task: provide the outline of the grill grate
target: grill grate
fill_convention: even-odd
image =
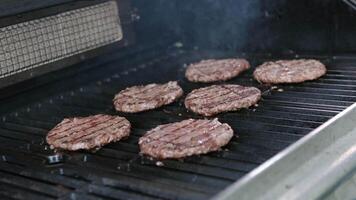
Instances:
[[[2,48],[0,50],[0,78],[5,77],[46,64],[77,54],[109,44],[118,41],[122,38],[122,33],[119,20],[117,6],[115,1],[110,1],[87,7],[69,11],[55,15],[16,24],[0,28],[0,43]]]
[[[356,69],[352,66],[355,62],[342,59],[322,59],[327,65],[329,70],[327,75],[316,81],[293,85],[277,86],[284,91],[260,85],[251,79],[252,69],[243,75],[228,82],[259,87],[264,93],[258,107],[218,115],[219,120],[230,124],[238,135],[222,151],[200,156],[195,156],[182,160],[166,160],[163,167],[157,167],[153,161],[138,155],[137,139],[149,129],[163,123],[174,122],[191,117],[200,118],[183,107],[183,98],[177,102],[159,109],[137,114],[115,113],[111,101],[116,92],[131,85],[178,80],[186,94],[193,89],[208,85],[187,82],[184,77],[184,69],[183,64],[209,57],[223,57],[229,54],[214,52],[184,52],[161,55],[142,56],[141,60],[130,59],[126,62],[115,60],[101,64],[85,75],[77,75],[83,79],[100,74],[100,79],[92,80],[73,89],[42,99],[27,107],[21,108],[3,117],[0,126],[0,196],[22,199],[32,198],[37,199],[69,198],[78,199],[128,199],[205,199],[213,196],[268,159],[356,101]],[[128,140],[107,145],[96,152],[76,152],[56,153],[49,149],[44,140],[48,130],[65,117],[93,115],[98,113],[118,114],[127,117],[134,127]],[[254,66],[269,58],[258,56],[247,56]],[[63,85],[70,85],[74,82],[73,78],[59,82]],[[112,58],[116,55],[108,55]]]

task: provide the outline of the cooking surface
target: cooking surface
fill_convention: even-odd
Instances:
[[[259,84],[251,78],[253,69],[264,61],[281,58],[281,56],[251,55],[241,55],[248,59],[252,65],[251,69],[236,78],[225,82],[259,87],[263,93],[262,98],[257,107],[218,115],[219,121],[228,123],[235,130],[235,137],[221,151],[199,156],[194,156],[181,160],[165,160],[160,163],[138,155],[138,138],[148,130],[158,125],[178,121],[189,118],[203,118],[186,110],[183,103],[185,95],[194,89],[210,85],[188,82],[184,76],[184,64],[208,58],[237,57],[237,54],[220,52],[182,51],[173,51],[169,53],[157,55],[151,52],[139,55],[131,54],[126,59],[119,59],[117,54],[105,55],[104,62],[93,62],[94,68],[63,80],[57,81],[33,92],[37,99],[29,106],[17,109],[2,118],[0,125],[0,197],[9,197],[27,199],[75,198],[80,199],[100,198],[105,199],[125,199],[129,198],[144,199],[205,199],[213,196],[268,159],[356,101],[356,69],[353,65],[356,61],[345,57],[341,58],[315,57],[326,64],[328,71],[326,75],[318,80],[295,85],[282,85],[277,88]],[[94,115],[99,113],[112,114],[126,117],[132,124],[133,128],[130,136],[127,140],[107,145],[95,152],[84,151],[56,153],[45,144],[46,133],[65,117]],[[176,79],[186,94],[177,102],[152,111],[134,114],[119,113],[114,110],[111,100],[118,91],[132,85],[152,83],[162,83]],[[31,99],[30,92],[16,98]],[[46,98],[44,93],[54,92],[57,94]]]

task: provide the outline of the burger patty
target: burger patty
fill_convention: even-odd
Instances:
[[[256,80],[262,83],[298,83],[303,82],[309,80],[313,80],[318,78],[324,75],[327,71],[325,66],[320,62],[316,60],[310,59],[299,59],[297,60],[281,60],[273,62],[266,62],[256,68],[253,75]]]
[[[187,69],[185,75],[188,80],[194,82],[207,82],[222,81],[230,79],[235,77],[245,70],[249,69],[250,65],[248,61],[244,59],[222,59],[218,60],[212,59],[207,60],[203,60],[197,63],[190,64]]]
[[[159,159],[176,158],[180,158],[193,155],[204,154],[209,152],[218,150],[229,142],[233,135],[233,129],[227,124],[223,124],[218,121],[218,119],[210,120],[189,119],[178,122],[162,125],[160,125],[149,131],[139,139],[139,144],[141,153]]]
[[[61,122],[55,126],[52,130],[50,130],[46,138],[48,144],[53,148],[68,150],[73,151],[81,149],[91,149],[95,148],[100,147],[111,142],[118,141],[123,138],[129,136],[131,126],[129,121],[122,117],[99,114],[94,116],[84,117],[66,118]]]
[[[181,87],[177,83],[176,81],[171,81],[164,84],[150,84],[143,86],[133,86],[119,92],[115,97],[113,101],[116,110],[124,112],[133,113],[154,109],[171,103],[183,95],[183,91]]]
[[[247,87],[239,85],[227,84],[222,85],[213,85],[208,87],[196,89],[191,92],[187,96],[185,100],[185,104],[186,108],[196,113],[206,116],[211,116],[222,112],[233,111],[243,108],[247,108],[257,103],[257,102],[261,97],[261,91],[254,87]]]

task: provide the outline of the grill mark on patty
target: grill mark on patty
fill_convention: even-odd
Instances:
[[[200,98],[204,98],[205,100],[209,99],[214,98],[216,97],[216,93],[218,90],[219,92],[221,88],[220,87],[216,87],[214,90],[210,91],[208,92],[210,93],[204,92],[206,93],[200,92],[200,94],[196,93],[198,94],[194,94],[194,97],[190,97],[186,98],[186,101],[192,101],[199,98],[200,100]],[[221,95],[228,94],[229,94],[229,92],[225,93],[224,93]]]
[[[227,143],[233,135],[233,130],[226,124],[221,124],[217,119],[211,120],[193,120],[189,119],[174,123],[159,126],[149,131],[143,136],[140,138],[139,142],[141,153],[149,155],[158,158],[179,158],[192,155],[205,153],[217,150]],[[151,140],[153,135],[156,140]]]
[[[113,102],[116,110],[126,112],[139,112],[156,108],[165,105],[172,103],[183,94],[183,91],[177,83],[176,81],[171,81],[164,84],[151,84],[144,86],[134,86],[126,89],[122,91],[115,95]],[[146,89],[147,86],[150,89]]]
[[[112,116],[100,114],[92,116],[77,118],[65,119],[54,128],[50,132],[47,136],[46,140],[51,147],[69,150],[90,149],[96,147],[100,147],[110,142],[116,141],[121,139],[124,137],[129,135],[131,126],[129,122],[125,118],[117,116]],[[60,126],[64,124],[66,126]],[[69,121],[71,123],[66,123]]]
[[[193,138],[198,137],[204,135],[206,135],[208,130],[209,131],[212,132],[219,127],[223,125],[222,124],[218,125],[214,124],[214,122],[210,122],[206,124],[205,124],[195,128],[195,129],[190,130],[191,133],[189,134],[180,135],[179,137],[172,139],[178,142],[175,142],[176,145],[188,147],[192,145],[183,145],[186,144],[192,144],[188,142],[191,141],[192,141]],[[202,128],[201,127],[205,125],[207,126]],[[211,137],[211,135],[208,136]]]
[[[239,96],[241,95],[237,93],[233,90],[223,85],[218,86],[221,88],[219,89],[223,89],[227,90],[227,92],[222,94],[216,95],[218,94],[212,93],[211,98],[203,98],[206,100],[212,100],[213,103],[217,98],[217,100],[222,99],[223,101],[223,97],[227,96],[231,94],[234,94]]]
[[[129,98],[133,98],[143,100],[147,100],[147,96],[143,97],[138,96],[139,94],[148,93],[150,91],[156,91],[161,89],[162,88],[167,89],[161,86],[163,85],[153,84],[148,84],[151,85],[149,88],[145,88],[143,87],[148,87],[148,85],[144,86],[134,86],[126,89],[123,91],[127,90],[128,93],[132,90],[129,89],[134,88],[138,90],[138,91],[131,94],[126,94],[124,93],[126,92],[120,93],[123,95]],[[115,101],[120,96],[116,95],[114,99]],[[127,102],[130,99],[126,99]]]
[[[187,132],[183,132],[183,133],[175,137],[170,139],[170,141],[174,141],[175,142],[171,142],[164,140],[153,141],[157,143],[157,142],[164,143],[160,147],[162,150],[167,148],[166,147],[169,145],[175,145],[177,149],[182,149],[182,147],[190,148],[192,145],[185,145],[188,144],[192,144],[188,142],[193,140],[192,139],[199,136],[205,135],[209,135],[209,139],[212,135],[210,133],[210,135],[206,132],[208,131],[212,132],[219,127],[223,125],[222,124],[218,125],[214,124],[213,120],[204,124],[200,124],[200,125],[191,130],[190,131],[187,127]],[[186,138],[188,139],[181,141],[183,140],[179,140],[185,137]],[[193,137],[189,139],[189,136],[191,136]],[[192,135],[194,135],[194,137],[192,136]]]
[[[192,123],[193,125],[194,121],[195,120],[191,120],[190,122],[189,120],[187,124],[183,124],[172,130],[169,131],[177,131],[184,128],[191,126]],[[156,130],[163,131],[168,131],[170,127],[171,126],[166,126],[164,127],[162,129],[162,127]]]
[[[168,88],[170,89],[166,88],[169,90],[158,92],[160,93],[154,94],[156,95],[148,99],[149,100],[157,99],[158,97],[163,96],[167,96],[173,92],[174,92],[174,88]]]
[[[72,129],[71,132],[74,132],[82,129],[84,126],[96,121],[97,119],[101,119],[102,120],[97,123],[104,121],[100,118],[102,117],[98,115],[99,116],[93,117],[95,118],[90,118],[86,119],[82,122],[73,128],[74,127],[69,127],[66,129],[59,132],[53,131],[58,129],[51,130],[51,133],[46,137],[50,138],[54,137],[56,139],[58,138],[53,136],[60,136],[64,133],[70,131],[68,130]],[[105,118],[105,120],[110,118],[108,116],[104,116]],[[80,118],[76,120],[81,120],[81,118]],[[71,122],[73,122],[72,119]],[[86,127],[89,128],[91,127]],[[95,122],[94,124],[96,124]]]
[[[101,126],[99,125],[104,124],[107,122],[103,121],[98,121],[98,122],[90,124],[90,126],[85,127],[83,124],[81,129],[77,129],[72,131],[68,131],[60,132],[58,134],[59,137],[53,138],[57,140],[62,140],[60,139],[71,137],[71,136],[80,132],[84,132],[89,130],[90,129],[94,127]],[[69,134],[61,134],[65,132],[69,132]],[[88,124],[90,123],[85,123]]]
[[[254,78],[259,82],[266,83],[298,83],[310,80],[314,80],[320,77],[326,73],[326,67],[320,62],[316,60],[310,59],[300,59],[296,60],[280,60],[272,62],[266,62],[256,68],[253,74]]]
[[[166,129],[166,131],[167,133],[162,135],[158,133],[162,133],[163,131],[163,129],[154,130],[153,134],[154,133],[156,133],[156,137],[152,138],[152,135],[150,138],[150,135],[148,136],[151,141],[149,142],[154,143],[156,141],[160,141],[165,142],[159,139],[162,138],[163,138],[169,135],[173,135],[171,134],[174,133],[178,132],[184,128],[185,130],[189,130],[189,128],[190,128],[195,124],[199,122],[197,120],[193,120],[189,122],[189,123],[172,130],[168,132]]]
[[[252,95],[247,92],[249,91],[244,91],[244,94],[237,94],[233,91],[232,90],[229,94],[233,93],[238,96],[234,96],[227,98],[223,98],[224,96],[217,96],[216,100],[211,102],[211,103],[204,104],[204,107],[211,108],[216,106],[220,104],[225,104],[230,103],[234,101],[238,101],[249,97]],[[250,89],[251,91],[254,89]],[[224,95],[226,96],[228,95]]]
[[[157,96],[165,94],[166,95],[173,91],[173,89],[168,87],[158,87],[154,88],[154,90],[151,90],[150,93],[145,92],[145,95],[143,99],[148,100],[155,99]]]
[[[219,95],[213,94],[212,94],[204,96],[199,96],[195,98],[191,99],[187,99],[186,102],[189,103],[193,103],[191,102],[198,99],[204,99],[204,101],[210,100],[211,101],[212,101],[217,98],[226,96],[230,95],[230,92],[226,92]]]
[[[74,119],[71,118],[71,119],[66,120],[65,124],[61,124],[62,122],[54,127],[51,131],[51,132],[46,136],[50,138],[55,136],[58,134],[53,132],[55,131],[62,128],[62,127],[66,127],[66,129],[61,132],[64,132],[68,130],[74,126],[72,125],[68,125],[68,124],[73,122]],[[81,123],[84,124],[88,121],[94,120],[92,119],[87,119]],[[80,119],[82,118],[77,118]]]
[[[63,143],[70,143],[79,142],[81,140],[89,140],[95,137],[97,137],[97,135],[95,135],[102,131],[109,131],[107,130],[114,126],[115,126],[116,129],[119,129],[124,127],[126,126],[128,126],[123,123],[119,124],[121,125],[119,127],[118,125],[114,123],[115,124],[111,124],[111,126],[108,126],[101,129],[95,131],[95,132],[93,131],[92,133],[88,134],[78,137],[74,138],[76,139],[69,140]],[[107,132],[101,134],[99,135],[108,134],[113,135],[115,134],[111,134]],[[121,135],[122,133],[120,132],[116,132],[119,133]]]
[[[192,111],[205,116],[210,116],[221,112],[239,110],[237,109],[249,107],[254,104],[260,99],[261,93],[257,88],[251,87],[246,87],[238,85],[229,85],[215,85],[200,89],[193,90],[192,92],[187,95],[185,102],[185,106]],[[230,103],[234,104],[228,105]]]
[[[132,94],[129,94],[121,93],[122,95],[127,97],[130,98],[140,99],[145,100],[147,99],[147,96],[142,97],[140,96],[136,96],[139,94],[146,93],[153,90],[154,91],[156,91],[160,89],[161,88],[160,85],[155,85],[152,87],[144,89],[142,88],[138,89],[139,91],[136,92]],[[113,99],[116,100],[117,96],[116,98]],[[143,89],[143,90],[139,90],[141,89]],[[141,85],[140,87],[142,87]],[[126,99],[128,100],[130,99]]]
[[[204,106],[206,109],[213,108],[219,105],[223,105],[231,103],[237,101],[244,99],[249,97],[250,96],[246,96],[241,98],[232,97],[225,99],[223,99],[223,100],[208,104],[205,104]]]
[[[103,117],[99,116],[100,117],[93,118],[92,120],[80,123],[78,126],[72,127],[68,127],[68,128],[57,133],[56,135],[63,135],[63,133],[69,132],[69,131],[74,133],[81,130],[85,130],[98,125],[105,122],[105,120],[109,120],[111,118],[106,116],[105,116],[104,120]],[[65,134],[65,136],[69,136],[67,135]],[[56,139],[58,139],[57,137]]]
[[[208,142],[209,141],[213,141],[212,139],[214,135],[215,134],[209,134],[208,132],[204,132],[204,133],[197,135],[193,137],[192,137],[190,141],[192,141],[196,140],[197,142],[197,144],[193,145],[195,143],[180,143],[181,146],[182,144],[182,148],[193,148],[201,145],[200,143]],[[217,126],[216,126],[211,130],[208,131],[213,132],[222,127],[224,127],[224,125],[222,124]],[[214,146],[218,146],[217,145],[214,140]],[[193,144],[191,145],[186,145],[188,144]],[[197,140],[195,139],[198,138]],[[206,137],[203,137],[204,136]]]
[[[210,88],[209,87],[201,88],[195,90],[193,90],[197,92],[195,93],[194,94],[198,97],[202,97],[207,96],[212,94],[210,93],[215,93],[215,92],[220,90],[222,88],[210,86],[215,90],[213,90]],[[205,92],[207,91],[211,92],[209,93]]]
[[[244,90],[242,94],[246,93],[248,94],[242,95],[240,94],[235,92],[235,91],[225,86],[220,86],[223,88],[228,90],[227,92],[220,95],[216,95],[215,93],[211,92],[210,96],[206,97],[202,96],[198,96],[198,97],[192,99],[192,100],[195,99],[200,98],[204,98],[204,100],[212,100],[211,103],[204,104],[204,106],[213,106],[218,104],[222,102],[220,101],[231,100],[231,101],[243,99],[250,96],[248,92],[249,90],[251,91],[254,89],[252,88],[244,89]],[[224,97],[229,95],[230,94],[234,94],[238,96],[234,96],[227,99],[224,99]],[[190,98],[189,100],[191,100]]]
[[[187,69],[185,75],[188,80],[195,82],[212,82],[221,80],[225,80],[233,78],[237,76],[242,72],[248,69],[250,65],[247,60],[241,59],[236,59],[230,58],[232,59],[219,59],[217,60],[213,59],[203,60],[199,62],[190,64]]]
[[[95,126],[96,129],[88,131],[90,132],[86,134],[80,134],[79,136],[75,137],[64,137],[68,140],[59,140],[62,141],[64,143],[76,142],[81,139],[87,136],[92,136],[99,132],[99,131],[106,130],[108,128],[113,127],[111,126],[116,125],[123,124],[124,120],[123,118],[121,121],[117,122],[112,122],[109,124],[103,127],[99,127],[101,128],[97,127],[102,124],[107,124],[105,123],[101,123]],[[87,129],[80,131],[84,133],[84,132],[89,130],[89,128]],[[78,132],[75,133],[79,133],[79,130]],[[92,126],[91,128],[93,128]]]
[[[159,92],[153,96],[150,95],[147,97],[148,96],[144,97],[132,97],[139,100],[142,100],[142,102],[128,102],[129,100],[128,98],[126,101],[128,105],[133,105],[143,103],[145,103],[145,101],[151,101],[158,98],[160,96],[166,96],[170,94],[172,91],[173,93],[173,89],[169,89],[171,90]]]
[[[171,143],[162,139],[168,136],[174,135],[176,137],[171,138],[167,138],[170,139],[172,141],[176,141],[177,140],[181,137],[186,136],[188,134],[192,134],[192,132],[199,129],[203,126],[205,125],[209,125],[211,123],[209,122],[208,122],[204,124],[200,124],[197,126],[196,127],[192,126],[192,124],[196,123],[200,122],[196,120],[192,123],[190,123],[190,126],[186,127],[185,130],[187,131],[177,132],[180,130],[173,131],[170,133],[168,133],[155,140],[154,140],[150,143],[154,145],[158,142],[165,143]],[[176,144],[175,142],[173,143]]]
[[[200,90],[195,93],[194,94],[195,97],[189,97],[185,99],[188,101],[190,101],[199,98],[203,98],[206,100],[210,99],[211,98],[215,98],[226,94],[233,93],[237,94],[238,95],[235,91],[224,85],[214,85],[209,87],[203,88],[197,90]],[[228,91],[218,96],[216,95],[216,91],[221,91],[219,90],[224,89],[228,90]],[[210,92],[205,92],[208,91]]]
[[[146,92],[153,89],[157,88],[160,85],[151,84],[149,84],[145,86],[135,86],[124,89],[122,94],[127,96],[130,97],[134,96],[138,94]],[[129,92],[131,92],[130,88],[134,88],[139,91],[136,91],[132,93]],[[126,94],[127,93],[129,94]]]
[[[193,69],[195,70],[201,74],[202,76],[209,77],[209,75],[205,73],[201,70],[197,68]],[[212,70],[215,71],[210,73],[212,73],[216,72],[216,70]],[[205,67],[209,67],[211,66],[207,66]]]

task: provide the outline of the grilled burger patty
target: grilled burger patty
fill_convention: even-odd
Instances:
[[[171,81],[164,84],[150,84],[143,86],[133,86],[119,92],[115,97],[113,101],[116,110],[124,112],[133,113],[154,109],[171,103],[183,95],[183,91],[181,87],[177,83],[176,81]]]
[[[176,158],[180,158],[193,155],[204,154],[209,152],[218,150],[229,142],[233,135],[233,130],[229,125],[220,123],[217,119],[211,120],[188,119],[179,122],[162,125],[160,125],[149,131],[139,139],[139,144],[141,153],[159,159]]]
[[[250,65],[248,61],[244,59],[222,59],[218,60],[212,59],[207,60],[203,60],[197,63],[190,64],[187,69],[185,75],[188,80],[194,82],[207,82],[222,81],[230,79],[235,77],[245,70],[249,69]]]
[[[266,62],[256,68],[253,75],[256,80],[262,83],[298,83],[303,82],[309,80],[313,80],[318,78],[324,75],[327,71],[325,66],[320,62],[316,60],[310,59],[299,59],[297,60],[280,60],[273,62]]]
[[[213,85],[208,87],[196,89],[191,92],[187,96],[185,100],[185,104],[186,108],[196,113],[206,116],[211,116],[223,112],[232,111],[237,110],[241,108],[247,108],[257,103],[257,102],[261,97],[261,91],[254,87],[246,87],[239,85],[227,84],[222,85]]]
[[[81,149],[91,149],[95,148],[100,147],[111,142],[118,141],[123,138],[129,136],[131,126],[129,121],[122,117],[99,114],[92,116],[86,117],[66,118],[61,122],[54,127],[48,134],[46,138],[47,142],[51,147],[61,149],[73,151]]]

